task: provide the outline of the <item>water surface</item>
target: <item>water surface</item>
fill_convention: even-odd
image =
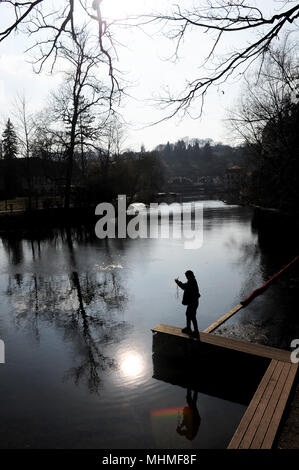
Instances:
[[[0,441],[3,448],[223,448],[227,446],[248,404],[240,392],[240,398],[221,395],[221,388],[198,387],[206,392],[198,391],[196,407],[200,419],[194,436],[177,432],[187,408],[187,389],[181,380],[177,383],[168,366],[159,367],[158,378],[153,376],[160,358],[153,365],[151,328],[160,323],[184,326],[184,308],[173,278],[178,276],[183,280],[186,269],[193,270],[198,280],[201,296],[198,314],[199,329],[203,330],[238,303],[292,257],[295,249],[291,244],[276,251],[268,248],[262,231],[254,225],[253,210],[242,207],[227,205],[219,201],[204,201],[204,231],[203,246],[197,250],[184,250],[184,240],[174,239],[100,240],[95,237],[93,227],[78,227],[66,230],[45,230],[41,227],[34,235],[26,233],[2,234],[0,245],[0,337],[6,344],[6,365],[0,365],[1,399]],[[231,335],[279,347],[287,347],[299,330],[294,311],[295,292],[298,292],[297,275],[293,273],[293,283],[278,283],[222,327],[218,334]],[[194,374],[200,374],[200,365]]]

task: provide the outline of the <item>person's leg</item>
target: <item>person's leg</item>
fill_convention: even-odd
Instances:
[[[192,316],[192,321],[194,329],[194,331],[198,333],[199,332],[198,327],[196,316],[196,311],[193,317]]]
[[[192,333],[192,335],[196,338],[200,337],[199,336],[199,333],[198,326],[196,318],[196,312],[198,305],[198,303],[195,303],[191,305],[189,310],[190,314],[189,313],[194,329],[194,330]]]
[[[198,307],[198,303],[197,303],[191,306],[191,319],[193,324],[194,330],[197,334],[199,332],[198,327],[196,316],[196,312]]]
[[[190,310],[190,306],[187,306],[186,313],[186,328],[183,328],[182,331],[183,333],[187,333],[191,332],[191,323]]]
[[[187,329],[190,329],[191,331],[191,317],[190,306],[188,306],[186,310],[186,321]]]

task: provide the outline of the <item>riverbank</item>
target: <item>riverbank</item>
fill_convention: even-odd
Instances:
[[[248,202],[248,206],[253,208],[254,209],[268,213],[276,214],[278,215],[290,217],[299,218],[299,212],[292,212],[282,211],[281,209],[273,208],[266,207],[249,203]]]
[[[66,210],[62,208],[40,209],[28,211],[0,212],[0,232],[3,231],[19,230],[52,228],[56,227],[81,224],[84,223],[96,221],[95,210],[95,205],[85,207],[73,208]]]

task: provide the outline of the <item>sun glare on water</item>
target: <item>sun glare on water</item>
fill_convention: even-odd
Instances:
[[[141,357],[138,353],[134,352],[127,352],[121,357],[120,362],[120,369],[123,375],[129,378],[135,378],[141,375],[144,369],[144,366],[143,361]]]

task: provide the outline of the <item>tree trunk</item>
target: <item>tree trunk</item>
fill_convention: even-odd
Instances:
[[[75,104],[75,110],[72,123],[71,130],[70,145],[68,151],[67,165],[66,174],[65,197],[64,206],[64,210],[68,210],[70,206],[71,196],[71,190],[73,171],[73,164],[75,144],[75,134],[78,117],[77,111],[77,107]]]

